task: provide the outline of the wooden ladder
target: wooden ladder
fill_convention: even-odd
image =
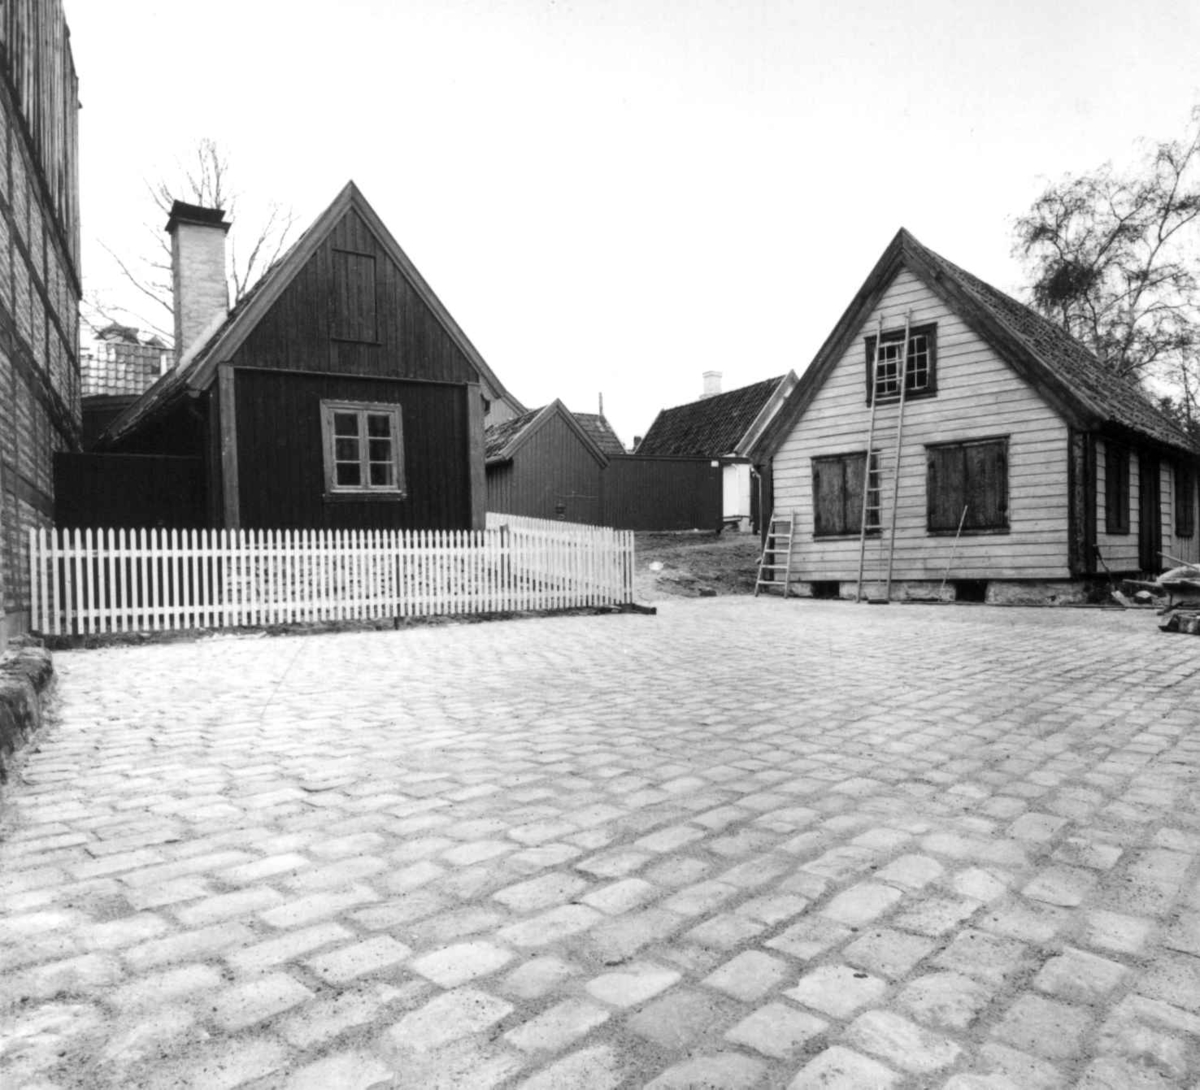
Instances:
[[[761,588],[782,587],[783,597],[787,598],[789,591],[794,514],[777,515],[773,512],[768,524],[764,548],[760,557],[754,593],[757,597]],[[782,552],[784,559],[780,561],[779,556]],[[782,569],[783,578],[778,577]]]
[[[897,361],[898,409],[894,457],[891,464],[891,487],[890,525],[886,537],[886,577],[882,576],[884,539],[883,518],[883,458],[873,447],[879,401],[879,369],[883,336],[883,315],[879,315],[871,377],[871,406],[862,484],[862,506],[858,576],[855,601],[862,602],[866,559],[866,547],[870,529],[879,534],[880,570],[874,581],[877,587],[883,585],[883,597],[867,598],[873,605],[890,603],[895,544],[895,533],[907,380],[907,363],[911,324],[911,310],[906,315],[900,355]],[[872,477],[876,482],[876,502],[872,505]]]

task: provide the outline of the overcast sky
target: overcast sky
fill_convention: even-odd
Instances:
[[[1178,137],[1200,95],[1200,5],[1193,0],[1010,0],[843,0],[338,0],[209,0],[201,5],[153,0],[64,0],[80,84],[84,289],[116,287],[101,241],[121,252],[141,245],[150,209],[143,180],[168,174],[206,136],[227,148],[246,217],[266,198],[291,206],[305,227],[352,178],[503,382],[530,408],[559,396],[573,411],[596,411],[598,396],[623,442],[645,432],[658,409],[696,399],[704,370],[720,370],[726,390],[806,366],[899,226],[994,285],[1016,293],[1022,274],[1011,254],[1011,222],[1051,179],[1136,155],[1135,140]]]

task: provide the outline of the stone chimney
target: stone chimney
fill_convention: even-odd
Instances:
[[[701,396],[702,399],[711,397],[721,393],[721,384],[722,372],[713,370],[703,372],[703,392]]]
[[[177,364],[202,336],[210,334],[229,312],[229,302],[226,272],[225,238],[230,226],[224,219],[224,210],[206,208],[175,200],[172,206],[166,230],[171,235],[173,304],[174,308],[174,357]]]

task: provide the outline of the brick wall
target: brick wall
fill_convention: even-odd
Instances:
[[[71,256],[78,226],[59,224],[34,154],[25,121],[16,109],[5,82],[0,79],[0,648],[7,636],[27,629],[30,600],[28,530],[53,524],[53,452],[78,449],[80,424],[78,342],[78,279]]]

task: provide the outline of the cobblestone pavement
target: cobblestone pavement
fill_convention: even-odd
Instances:
[[[731,598],[665,604],[658,616],[574,617],[298,638],[240,638],[61,654],[59,720],[4,793],[0,863],[0,1083],[6,1087],[522,1087],[532,1090],[715,1087],[1193,1088],[1200,1079],[1200,716],[1199,641],[1158,633],[1150,613],[889,606]]]

